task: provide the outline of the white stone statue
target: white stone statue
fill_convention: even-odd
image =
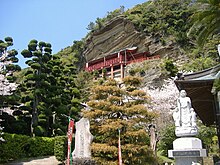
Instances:
[[[75,148],[73,152],[72,151],[73,158],[90,158],[91,156],[91,152],[90,147],[93,137],[91,133],[90,132],[90,124],[88,119],[86,118],[82,118],[80,121],[76,122],[76,126],[75,141]]]
[[[197,134],[198,130],[197,131],[196,118],[196,114],[194,110],[191,105],[191,100],[187,95],[185,90],[182,90],[181,89],[179,98],[177,100],[177,107],[173,113],[173,120],[174,118],[176,128],[175,132],[177,136],[193,136]]]
[[[190,109],[190,113],[191,121],[190,119],[191,127],[197,127],[196,120],[197,120],[196,115],[196,114],[193,108]]]

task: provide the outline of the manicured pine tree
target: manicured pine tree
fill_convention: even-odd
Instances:
[[[90,101],[87,103],[90,108],[90,110],[83,111],[85,117],[89,118],[91,123],[91,132],[94,137],[93,142],[91,146],[93,158],[101,165],[107,164],[110,165],[116,165],[118,161],[118,129],[120,129],[121,135],[121,144],[122,156],[123,164],[134,165],[144,165],[148,164],[150,165],[154,164],[155,160],[152,152],[150,148],[149,136],[147,131],[147,127],[152,121],[156,117],[155,113],[148,110],[146,105],[149,103],[150,99],[147,94],[143,91],[139,89],[141,83],[141,79],[136,77],[126,77],[120,83],[112,79],[103,82],[91,88],[91,94]]]
[[[51,94],[53,94],[53,96],[48,97],[51,101],[51,105],[50,107],[52,112],[54,112],[55,118],[54,124],[53,125],[54,135],[62,135],[66,133],[68,123],[68,119],[67,118],[62,116],[64,114],[73,118],[78,121],[79,116],[79,112],[81,108],[80,103],[80,93],[75,83],[76,72],[76,68],[73,63],[69,62],[67,63],[62,59],[60,55],[53,55],[52,60],[49,61],[48,65],[50,66],[51,70],[51,77],[54,77],[53,82],[49,88],[51,90]]]
[[[35,134],[40,135],[48,135],[48,122],[49,118],[52,114],[53,113],[48,110],[47,112],[47,104],[45,103],[45,99],[47,96],[48,87],[50,86],[50,78],[48,75],[49,70],[47,64],[48,62],[51,58],[51,51],[52,53],[51,45],[50,43],[40,42],[36,40],[31,40],[28,45],[28,49],[23,50],[21,53],[24,57],[24,58],[28,58],[30,59],[26,61],[26,64],[30,67],[27,71],[25,75],[24,80],[20,89],[22,93],[22,98],[21,100],[23,103],[25,105],[20,108],[27,111],[31,114],[31,135],[34,136]]]
[[[31,128],[31,134],[36,134],[39,136],[46,136],[65,135],[68,123],[68,120],[61,115],[64,114],[76,119],[79,115],[78,113],[80,109],[80,93],[76,87],[74,80],[76,72],[76,68],[72,62],[67,62],[63,59],[62,59],[60,54],[55,55],[51,55],[51,45],[47,43],[43,42],[39,42],[35,40],[31,40],[28,46],[28,49],[22,51],[22,55],[26,58],[31,58],[25,62],[31,67],[27,71],[25,76],[24,81],[20,89],[22,92],[22,101],[25,105],[20,108],[27,111],[32,115]]]

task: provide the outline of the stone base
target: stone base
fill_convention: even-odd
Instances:
[[[207,156],[206,150],[204,149],[202,149],[202,143],[200,139],[191,137],[182,137],[184,138],[179,138],[174,141],[173,144],[173,150],[169,150],[168,152],[168,156],[171,157],[175,158],[176,165],[192,165],[196,163],[202,164],[203,163],[202,158]]]
[[[192,137],[184,137],[176,139],[173,143],[173,149],[176,150],[180,150],[195,149],[202,149],[202,141],[200,139]]]
[[[190,149],[186,150],[168,150],[168,156],[171,157],[177,158],[181,157],[183,158],[198,157],[205,157],[207,156],[206,151],[205,149]]]
[[[200,157],[194,158],[196,157],[192,158],[193,157],[189,158],[175,158],[175,164],[178,165],[202,165],[203,163],[203,159]]]
[[[96,165],[95,161],[90,158],[73,158],[73,164],[71,165]]]
[[[198,134],[198,130],[197,127],[176,127],[175,129],[175,133],[177,137],[183,137],[190,136],[194,136]]]

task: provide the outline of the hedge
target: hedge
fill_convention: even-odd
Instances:
[[[3,138],[7,141],[3,143],[0,143],[0,163],[8,162],[9,161],[16,160],[24,158],[36,157],[54,155],[58,161],[63,162],[66,160],[67,154],[67,136],[57,136],[52,138],[46,137],[31,137],[24,135],[12,134],[4,133]],[[74,137],[72,140],[72,152],[74,148]]]
[[[67,136],[56,136],[55,139],[54,150],[54,154],[57,160],[61,162],[64,162],[66,160],[67,156],[67,148],[68,144],[67,146],[68,141]],[[75,143],[75,139],[73,136],[72,141],[71,148],[71,152],[73,152]]]
[[[0,143],[0,162],[6,162],[11,160],[15,160],[23,158],[33,157],[42,156],[54,155],[54,138],[44,137],[36,137],[32,138],[28,136],[24,135],[11,134],[5,133],[3,136],[3,138],[7,141],[3,143]]]
[[[67,137],[65,136],[56,136],[55,138],[54,153],[55,156],[58,161],[64,162],[67,156]]]

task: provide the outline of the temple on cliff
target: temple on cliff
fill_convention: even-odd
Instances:
[[[106,71],[105,75],[106,77],[115,78],[124,78],[124,69],[126,65],[133,63],[141,62],[147,60],[159,59],[160,57],[159,55],[151,56],[149,52],[137,52],[137,47],[133,47],[131,48],[127,48],[110,54],[101,58],[90,61],[86,63],[86,65],[85,70],[91,72],[96,70],[100,72],[101,75],[103,69],[107,70]]]

